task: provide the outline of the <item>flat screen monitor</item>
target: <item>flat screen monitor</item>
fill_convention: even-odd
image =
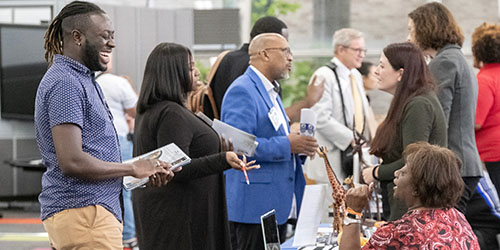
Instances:
[[[47,26],[19,25],[0,24],[0,106],[2,119],[22,119],[33,120],[34,116],[34,107],[36,92],[40,81],[47,69],[47,64],[44,58],[45,49],[43,48],[44,36]]]

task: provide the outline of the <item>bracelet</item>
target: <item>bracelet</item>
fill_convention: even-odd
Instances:
[[[378,169],[380,165],[378,165],[374,167],[372,171],[372,175],[373,179],[377,180],[378,182],[379,180],[379,178],[375,176],[375,173],[377,169]]]
[[[356,219],[348,217],[345,217],[343,220],[343,225],[346,226],[353,224],[361,224],[361,220],[360,219]]]
[[[362,213],[357,212],[352,209],[353,208],[347,207],[346,211],[349,215],[350,214],[354,215],[359,218],[362,217]]]

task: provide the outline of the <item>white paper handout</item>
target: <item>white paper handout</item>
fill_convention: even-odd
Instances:
[[[175,170],[177,168],[187,164],[191,162],[191,160],[175,143],[171,143],[160,148],[144,154],[125,161],[122,163],[131,163],[140,159],[157,159],[171,164],[171,170]],[[123,185],[125,189],[129,191],[144,185],[149,181],[149,177],[140,179],[130,176],[125,176],[123,179]]]
[[[326,184],[319,184],[315,185],[306,185],[302,202],[301,209],[298,220],[294,239],[293,244],[294,247],[298,247],[308,245],[314,245],[316,242],[317,233],[321,218],[324,211],[324,205],[326,188]]]
[[[214,119],[213,122],[212,127],[219,135],[232,142],[234,148],[233,151],[237,153],[241,153],[247,156],[254,156],[258,143],[255,136],[216,119]]]

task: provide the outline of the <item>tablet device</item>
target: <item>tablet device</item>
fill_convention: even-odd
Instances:
[[[276,219],[275,211],[274,209],[261,216],[261,225],[262,229],[265,248],[265,250],[281,250],[280,243],[278,227]]]

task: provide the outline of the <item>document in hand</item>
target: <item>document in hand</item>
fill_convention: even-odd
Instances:
[[[254,156],[258,143],[255,136],[232,126],[214,118],[213,122],[212,127],[219,135],[232,142],[234,149],[233,151],[237,153],[241,153],[247,156]]]
[[[138,160],[143,159],[157,159],[171,164],[171,170],[175,170],[177,168],[185,165],[191,162],[191,160],[175,143],[171,143],[167,145],[152,151],[123,162],[124,163],[131,163]],[[149,181],[148,177],[141,179],[136,178],[131,176],[125,176],[123,179],[123,185],[125,189],[129,191],[144,185]]]

